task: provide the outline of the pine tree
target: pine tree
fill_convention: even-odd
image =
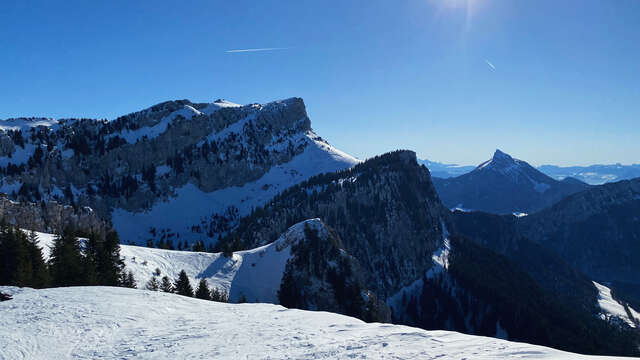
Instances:
[[[169,293],[173,293],[174,292],[174,288],[172,283],[168,276],[165,275],[161,280],[160,289],[161,291]]]
[[[99,256],[98,269],[100,276],[99,281],[101,285],[112,286],[117,286],[124,270],[124,263],[120,255],[120,241],[118,235],[115,231],[111,231],[106,234]]]
[[[3,260],[0,264],[2,272],[0,272],[0,284],[6,285],[23,286],[27,286],[32,277],[30,270],[29,258],[25,244],[21,239],[14,229],[7,226],[3,226],[0,238],[0,260]]]
[[[29,286],[27,287],[42,288],[49,285],[49,271],[44,261],[41,249],[37,246],[37,238],[36,234],[32,232],[28,235],[23,231],[3,224],[0,227],[0,285]]]
[[[79,241],[75,236],[74,230],[68,227],[63,230],[62,235],[57,235],[54,239],[53,246],[51,250],[51,256],[49,261],[52,278],[52,285],[57,287],[60,286],[71,286],[84,285],[85,281],[83,270],[83,263]]]
[[[144,287],[148,290],[157,291],[160,289],[160,282],[158,281],[156,276],[153,276],[147,283]]]
[[[186,273],[184,270],[181,270],[178,277],[175,281],[175,291],[177,294],[186,296],[193,297],[193,289]]]
[[[27,248],[31,261],[33,278],[30,286],[34,288],[43,288],[49,286],[50,278],[49,270],[43,256],[42,249],[38,245],[38,238],[35,232],[31,231],[28,235],[27,240]]]
[[[207,300],[211,300],[211,292],[207,283],[206,279],[202,278],[199,283],[198,287],[195,293],[195,297],[199,299]]]

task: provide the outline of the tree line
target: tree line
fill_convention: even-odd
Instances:
[[[181,270],[177,278],[172,281],[167,275],[158,280],[162,272],[157,268],[154,272],[152,278],[146,283],[145,287],[147,290],[167,292],[168,293],[173,293],[184,296],[193,297],[200,299],[221,302],[228,302],[228,296],[224,290],[221,290],[215,287],[211,288],[205,278],[200,279],[197,289],[194,291],[185,270]]]
[[[67,286],[87,286],[94,285],[135,287],[135,280],[133,274],[124,272],[124,263],[120,257],[120,242],[116,231],[110,231],[105,234],[95,233],[85,233],[71,227],[67,227],[60,233],[56,235],[49,250],[50,257],[46,259],[36,233],[32,231],[28,232],[2,222],[0,226],[0,285],[39,288]]]

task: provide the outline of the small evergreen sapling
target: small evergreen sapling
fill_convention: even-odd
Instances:
[[[156,276],[153,276],[147,283],[145,287],[146,287],[146,289],[154,291],[158,291],[160,288],[160,282],[158,281]]]

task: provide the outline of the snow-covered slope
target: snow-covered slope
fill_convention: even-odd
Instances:
[[[601,310],[601,318],[613,321],[619,321],[627,325],[632,328],[636,328],[640,323],[640,314],[628,305],[626,306],[614,299],[610,288],[596,282],[592,282],[598,291],[598,304]]]
[[[57,288],[41,290],[22,288],[0,287],[1,292],[12,294],[14,298],[0,304],[0,359],[118,359],[129,358],[152,359],[191,359],[200,358],[223,359],[329,359],[356,358],[387,359],[585,359],[592,358],[543,347],[444,331],[429,331],[403,326],[374,323],[368,324],[356,319],[336,314],[286,309],[280,306],[264,304],[227,304],[201,300],[170,294],[122,288],[98,287]]]
[[[291,245],[305,238],[304,229],[305,225],[320,232],[325,231],[324,224],[318,219],[311,219],[292,226],[276,242],[254,249],[236,252],[229,258],[220,253],[210,253],[166,250],[128,245],[121,245],[121,255],[124,259],[127,271],[132,271],[137,282],[138,288],[145,288],[145,284],[154,276],[156,269],[160,270],[159,278],[166,275],[172,280],[177,278],[180,271],[185,269],[194,289],[201,278],[207,279],[209,285],[225,291],[229,295],[230,301],[237,301],[244,296],[248,302],[257,302],[278,303],[277,295],[286,264],[291,255]],[[50,234],[38,233],[39,243],[44,250],[45,259],[49,257],[49,252],[54,236]]]
[[[222,214],[230,207],[237,208],[239,217],[249,214],[253,208],[263,205],[277,194],[290,187],[318,174],[337,171],[351,167],[361,161],[322,141],[310,130],[299,139],[299,143],[305,143],[305,150],[290,161],[273,167],[259,179],[240,186],[233,186],[211,192],[204,192],[191,183],[175,190],[175,196],[156,204],[149,210],[138,212],[132,212],[117,208],[113,213],[112,221],[121,238],[141,244],[149,236],[149,228],[162,229],[168,228],[187,236],[191,235],[190,240],[203,238],[197,234],[190,234],[189,227],[200,224],[203,219],[212,214]]]

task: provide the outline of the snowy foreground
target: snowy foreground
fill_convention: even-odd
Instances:
[[[15,299],[0,303],[0,359],[120,359],[124,358],[163,359],[281,359],[285,358],[308,359],[362,358],[381,359],[520,359],[527,358],[580,359],[589,357],[559,351],[543,347],[445,331],[427,331],[404,326],[381,324],[367,324],[356,319],[331,313],[290,310],[277,305],[261,304],[224,304],[170,294],[125,288],[95,287],[56,288],[41,290],[10,287],[0,287],[0,292],[11,293]]]

